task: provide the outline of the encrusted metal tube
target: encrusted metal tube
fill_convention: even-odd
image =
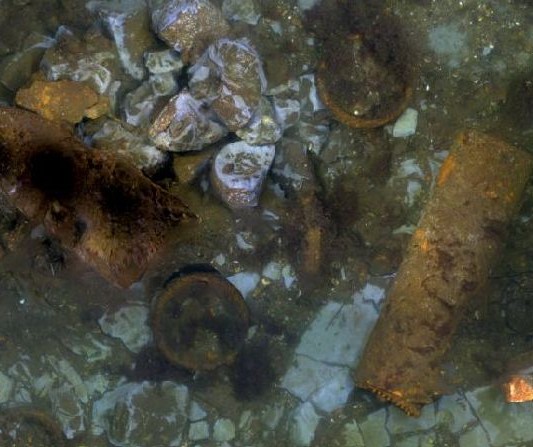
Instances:
[[[179,198],[169,193],[151,181],[126,159],[110,151],[88,149],[68,130],[33,113],[15,108],[0,108],[0,192],[31,221],[43,224],[48,233],[58,239],[64,247],[70,249],[109,280],[122,287],[128,287],[140,278],[150,262],[164,245],[172,228],[193,215]]]
[[[442,165],[432,196],[428,202],[382,309],[380,317],[371,335],[355,373],[356,381],[359,387],[370,390],[383,399],[390,401],[411,415],[418,416],[422,405],[430,402],[442,392],[442,376],[441,363],[463,312],[466,303],[481,290],[496,260],[505,238],[507,224],[516,212],[520,203],[520,198],[533,167],[533,157],[526,153],[498,139],[478,132],[470,131],[459,135],[449,155]]]

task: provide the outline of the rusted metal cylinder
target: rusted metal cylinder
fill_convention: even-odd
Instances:
[[[463,312],[466,303],[481,290],[496,260],[505,238],[507,224],[519,208],[520,198],[533,167],[533,156],[495,138],[472,130],[459,135],[449,155],[442,165],[432,196],[428,202],[382,309],[380,317],[370,337],[355,373],[355,378],[358,385],[397,405],[410,415],[418,416],[422,405],[430,402],[443,391],[441,363]]]

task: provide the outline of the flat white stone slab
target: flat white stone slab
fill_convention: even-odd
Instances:
[[[392,135],[395,137],[404,138],[415,134],[418,120],[418,113],[415,109],[407,108],[403,113],[396,121],[393,127]]]

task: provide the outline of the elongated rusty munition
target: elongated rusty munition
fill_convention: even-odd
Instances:
[[[533,156],[496,138],[470,130],[459,135],[449,155],[442,165],[432,196],[428,202],[382,309],[380,317],[371,335],[355,374],[358,386],[372,391],[382,398],[395,404],[411,415],[418,415],[421,407],[442,393],[441,363],[462,315],[466,303],[481,290],[496,260],[505,239],[507,225],[518,209],[520,198],[533,167]]]

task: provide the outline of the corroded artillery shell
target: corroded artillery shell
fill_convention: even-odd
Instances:
[[[457,327],[470,300],[482,291],[504,243],[508,224],[518,210],[521,196],[533,171],[533,156],[494,137],[473,131],[460,134],[448,156],[442,165],[431,197],[426,204],[405,256],[381,310],[380,316],[369,339],[355,373],[358,386],[373,392],[378,396],[395,404],[411,415],[419,415],[423,405],[430,402],[444,391],[442,365]]]
[[[0,412],[0,445],[12,447],[64,447],[66,444],[65,438],[58,423],[44,412],[35,408],[27,407],[17,407],[6,409]]]
[[[218,195],[226,204],[233,208],[240,208],[257,206],[262,190],[262,185],[273,161],[275,153],[274,145],[253,146],[242,141],[225,145],[219,152],[214,159],[211,171],[211,184]]]
[[[409,82],[407,69],[400,64],[389,65],[389,60],[400,57],[391,54],[388,58],[383,58],[384,51],[376,52],[375,43],[367,41],[362,34],[353,34],[338,42],[330,43],[318,68],[316,76],[316,84],[320,98],[332,112],[337,120],[352,127],[361,128],[373,128],[382,126],[398,117],[407,106],[412,92]]]
[[[69,131],[30,112],[14,108],[0,108],[0,189],[17,208],[31,220],[43,222],[46,230],[57,238],[66,247],[72,250],[109,280],[121,286],[126,287],[138,280],[158,250],[162,247],[171,228],[184,218],[193,216],[181,201],[152,182],[124,158],[109,151],[89,150]]]
[[[239,291],[216,271],[185,273],[173,279],[156,299],[153,310],[152,326],[158,348],[171,363],[192,370],[212,370],[219,366],[232,364],[245,339],[249,324],[249,310]]]

